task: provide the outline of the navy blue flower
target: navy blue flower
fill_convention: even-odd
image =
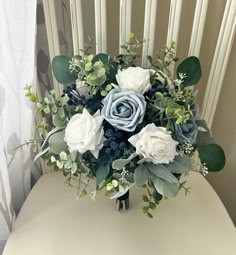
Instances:
[[[146,96],[150,98],[152,98],[154,96],[156,92],[161,92],[162,94],[162,92],[166,91],[166,87],[160,82],[162,81],[156,81],[152,86],[150,90],[145,93],[145,97]]]

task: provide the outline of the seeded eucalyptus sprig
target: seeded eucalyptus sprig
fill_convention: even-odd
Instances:
[[[136,64],[137,57],[139,57],[138,53],[137,55],[137,51],[143,44],[144,43],[135,38],[133,33],[130,33],[129,35],[129,39],[128,41],[124,41],[122,45],[120,46],[124,51],[124,53],[117,56],[118,57],[114,60],[121,66],[122,69],[125,68],[132,66],[135,66]]]
[[[176,45],[174,41],[172,41],[170,45],[171,46],[165,46],[163,50],[162,48],[162,54],[159,54],[157,51],[156,54],[157,58],[155,60],[150,56],[147,57],[147,58],[151,65],[151,68],[155,69],[160,70],[165,73],[165,74],[170,75],[170,71],[169,69],[170,65],[178,61],[178,58],[176,57],[175,48]]]
[[[141,212],[150,218],[153,218],[153,216],[150,211],[156,209],[156,207],[159,203],[162,198],[162,194],[161,196],[156,190],[152,181],[150,180],[148,180],[147,184],[144,184],[143,187],[146,191],[147,194],[143,194],[142,197],[143,202],[147,203],[146,205],[141,208]]]

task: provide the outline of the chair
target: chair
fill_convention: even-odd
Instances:
[[[148,253],[168,255],[185,254],[232,255],[236,254],[236,235],[235,228],[222,203],[217,195],[205,178],[199,174],[194,172],[188,177],[188,185],[192,187],[191,192],[187,197],[182,191],[177,198],[163,201],[155,212],[153,221],[140,214],[140,192],[131,192],[130,210],[126,212],[117,212],[115,202],[105,198],[103,194],[98,194],[95,203],[91,202],[89,198],[76,202],[75,191],[66,185],[60,172],[47,173],[48,169],[44,168],[44,174],[31,191],[24,204],[16,221],[5,248],[3,255],[30,254],[39,255],[82,254],[86,255],[97,254],[107,254],[142,255]],[[211,127],[229,56],[234,33],[236,1],[228,0],[226,4],[210,72],[203,104],[203,116]],[[144,44],[142,51],[142,65],[147,66],[146,56],[154,53],[155,30],[157,9],[157,0],[146,0],[145,4],[143,38],[148,42]],[[189,55],[199,56],[207,11],[208,0],[197,0],[196,3],[189,48]],[[107,26],[106,0],[94,0],[96,47],[96,53],[107,51]],[[50,54],[51,58],[60,53],[55,7],[55,2],[50,0],[43,0]],[[74,54],[79,53],[79,49],[84,49],[84,29],[82,15],[82,0],[71,0],[70,5]],[[167,36],[167,43],[173,40],[178,43],[181,13],[184,4],[183,0],[171,0]],[[120,0],[120,15],[119,40],[120,44],[126,39],[131,29],[132,0]],[[61,93],[61,86],[54,79],[54,87],[57,94]],[[172,74],[176,67],[172,66]]]

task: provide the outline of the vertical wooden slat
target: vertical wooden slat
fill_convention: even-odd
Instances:
[[[84,45],[84,39],[83,24],[82,7],[82,5],[81,0],[76,0],[76,7],[77,23],[77,27],[78,33],[77,31],[78,37],[78,47],[80,55],[83,55]]]
[[[180,23],[182,8],[182,0],[171,0],[170,9],[169,20],[168,24],[167,41],[167,45],[170,45],[171,41],[174,41],[176,44],[176,50],[177,48],[178,39],[179,33]],[[173,63],[170,67],[170,71],[173,76],[174,69],[174,65]]]
[[[54,56],[59,55],[60,53],[60,49],[58,32],[58,28],[56,18],[55,2],[52,0],[43,0],[44,13],[45,17],[46,29],[48,41],[49,51],[51,61],[52,60]],[[53,83],[56,95],[58,96],[61,95],[63,88],[56,80],[53,75]]]
[[[142,65],[143,67],[147,67],[147,56],[149,55],[153,56],[154,46],[155,32],[156,18],[157,4],[157,0],[146,0],[145,9],[144,29],[144,33],[143,38],[144,41],[142,59]]]
[[[207,12],[208,4],[208,0],[197,0],[195,11],[191,36],[189,51],[189,56],[199,56],[202,40]]]
[[[203,103],[203,107],[202,116],[207,122],[210,128],[211,127],[216,109],[226,69],[230,54],[235,33],[236,21],[236,0],[228,0],[226,4],[219,34],[215,51],[211,68],[204,99]]]
[[[70,0],[70,10],[71,18],[72,30],[73,48],[74,55],[83,55],[84,45],[84,39],[83,24],[82,7],[81,0]]]
[[[131,31],[131,23],[132,5],[132,0],[120,0],[120,19],[119,38],[119,45],[122,45],[125,40],[126,42],[129,38],[129,34]],[[123,49],[120,48],[120,53],[123,53]]]
[[[101,52],[106,53],[107,51],[107,33],[106,14],[106,0],[94,0],[95,8],[95,24],[96,42],[96,52],[99,53]]]

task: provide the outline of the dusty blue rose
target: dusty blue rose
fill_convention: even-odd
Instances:
[[[180,143],[184,144],[182,143],[190,142],[192,145],[196,140],[198,128],[195,119],[191,119],[187,121],[184,123],[177,125],[174,121],[171,126],[171,130],[173,134],[173,138]]]
[[[103,107],[101,112],[103,116],[110,124],[118,129],[126,131],[131,132],[135,130],[138,124],[142,123],[146,108],[146,102],[143,96],[133,91],[128,90],[126,91],[122,91],[118,88],[111,90],[109,94],[107,95],[103,101]]]

